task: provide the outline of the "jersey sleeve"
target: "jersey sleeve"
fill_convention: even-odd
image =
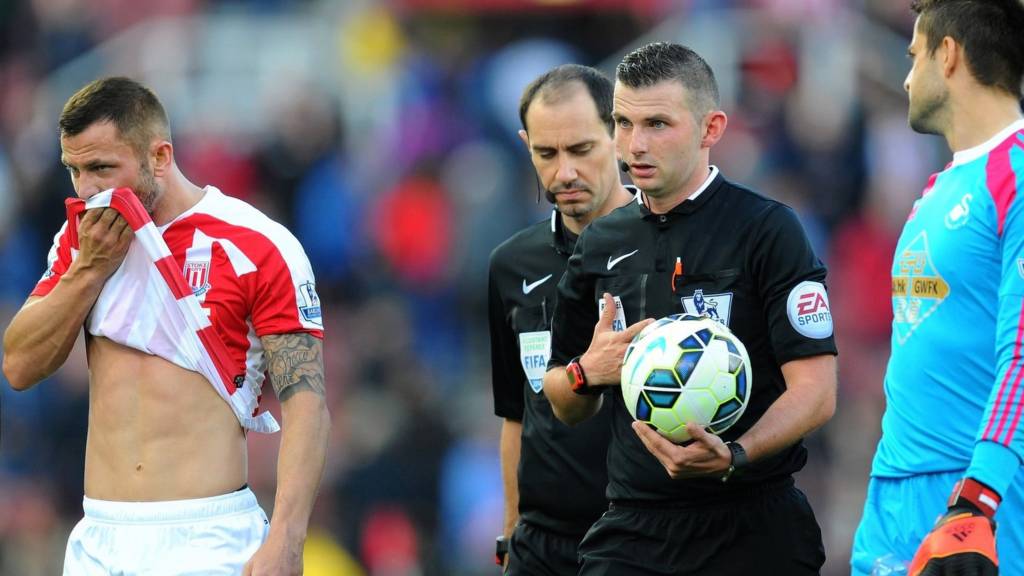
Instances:
[[[552,316],[551,356],[548,365],[548,369],[566,365],[575,357],[583,354],[589,346],[598,317],[598,308],[594,300],[594,280],[585,275],[583,267],[588,227],[579,237],[573,253],[568,260],[566,270],[558,285]]]
[[[274,248],[266,251],[256,269],[256,277],[251,314],[253,326],[258,337],[269,335],[303,332],[322,338],[323,330],[321,303],[316,291],[314,275],[308,259],[297,239],[288,233],[273,238]]]
[[[30,294],[30,297],[40,297],[48,295],[72,263],[75,250],[68,225],[66,221],[54,237],[53,243],[47,257],[47,266],[42,276]]]
[[[772,345],[777,363],[781,365],[791,360],[824,354],[836,354],[831,313],[825,283],[826,269],[816,256],[796,215],[789,207],[779,204],[769,209],[763,217],[753,239],[751,265],[759,293],[763,302]]]
[[[1024,208],[1021,196],[1024,192],[1024,133],[1019,132],[990,153],[986,174],[987,185],[995,206],[996,228],[993,232],[999,236],[1001,267],[995,340],[996,378],[989,395],[967,475],[982,482],[1001,494],[1005,494],[1024,459],[1024,432],[1021,428],[1024,405],[1021,394],[1024,389],[1024,359],[1021,354],[1024,337]]]
[[[488,310],[490,341],[492,382],[495,416],[521,421],[524,413],[524,388],[526,376],[521,365],[518,361],[518,345],[515,334],[508,320],[503,300],[500,292],[495,259],[497,254],[492,254],[488,284]]]

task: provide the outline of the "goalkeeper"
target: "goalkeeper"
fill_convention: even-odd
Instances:
[[[876,559],[889,553],[911,562],[910,575],[964,575],[1024,574],[1024,478],[1019,471],[1024,450],[1022,422],[1024,377],[1024,213],[1019,196],[1024,192],[1024,126],[1020,106],[1024,53],[1024,7],[1019,0],[914,0],[911,7],[918,15],[909,52],[913,65],[904,85],[909,94],[909,124],[915,132],[942,135],[954,153],[952,163],[933,177],[912,210],[898,244],[892,270],[893,328],[891,356],[885,379],[887,404],[862,519],[853,542],[853,575],[869,574]]]

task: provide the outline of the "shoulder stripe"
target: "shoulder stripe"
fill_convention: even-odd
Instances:
[[[986,184],[996,206],[997,226],[997,235],[1002,236],[1004,224],[1010,208],[1016,196],[1018,183],[1011,162],[1011,151],[1016,147],[1022,147],[1019,132],[1017,137],[1011,137],[1006,139],[990,152],[986,168]]]
[[[1024,300],[1022,300],[1021,311],[1018,317],[1018,325],[1012,361],[1003,378],[982,439],[998,442],[1011,411],[1015,413],[1014,426],[1020,418],[1020,412],[1024,405],[1018,400],[1015,406],[1014,398],[1018,396],[1021,381],[1024,370],[1020,370],[1022,340],[1024,340]],[[1011,437],[1013,428],[1011,427],[1008,438],[1004,444],[1008,445]],[[1012,385],[1006,386],[1015,372]],[[1002,418],[998,417],[1002,412]],[[999,424],[995,426],[997,419]]]

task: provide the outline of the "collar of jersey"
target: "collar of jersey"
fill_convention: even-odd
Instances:
[[[721,185],[723,179],[720,172],[717,167],[712,165],[709,170],[709,175],[700,188],[699,188],[685,200],[681,202],[669,210],[666,214],[689,214],[694,212],[707,202],[708,200]],[[638,203],[644,219],[652,219],[660,215],[652,213],[645,203],[643,194],[638,194]]]
[[[1024,129],[1024,119],[1018,119],[994,135],[982,144],[954,153],[951,166],[962,165],[977,159],[989,153],[1013,134]]]
[[[564,227],[564,223],[560,217],[557,209],[552,209],[551,222],[552,239],[551,245],[557,254],[570,255],[573,253],[576,241],[579,237]]]
[[[156,229],[162,234],[173,224],[195,213],[208,204],[214,202],[216,197],[223,196],[223,193],[217,188],[211,185],[208,185],[203,188],[204,194],[196,204],[177,216],[165,225],[159,226]]]

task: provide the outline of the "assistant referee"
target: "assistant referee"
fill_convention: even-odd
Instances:
[[[521,135],[549,201],[556,205],[550,217],[517,233],[493,251],[490,261],[489,310],[495,414],[504,419],[501,436],[502,469],[505,491],[505,528],[496,546],[499,563],[508,552],[507,574],[540,576],[577,574],[577,543],[608,505],[604,493],[607,480],[605,460],[610,432],[609,410],[579,427],[571,428],[555,418],[541,384],[550,354],[550,333],[555,290],[580,231],[594,219],[634,199],[622,184],[615,159],[611,113],[613,88],[609,79],[593,68],[566,64],[543,74],[526,87],[520,102]]]

